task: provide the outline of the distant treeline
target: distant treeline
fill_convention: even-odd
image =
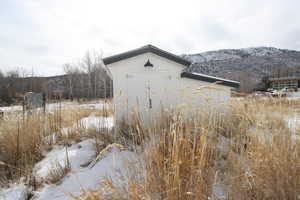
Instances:
[[[107,70],[100,57],[95,54],[93,56],[88,52],[82,61],[77,64],[65,64],[63,67],[65,73],[64,75],[48,77],[38,77],[33,74],[29,75],[20,70],[15,70],[4,73],[0,71],[0,105],[8,105],[22,101],[23,95],[27,92],[45,93],[48,99],[55,99],[59,98],[70,99],[77,99],[112,98],[112,80],[109,71]]]

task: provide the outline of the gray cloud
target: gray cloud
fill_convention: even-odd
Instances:
[[[5,72],[17,66],[26,68],[29,72],[33,68],[39,75],[50,75],[62,73],[61,66],[66,62],[77,61],[89,49],[103,51],[105,56],[135,48],[150,43],[177,54],[188,53],[195,53],[210,50],[229,48],[240,48],[252,46],[272,46],[300,50],[299,36],[300,32],[300,12],[298,11],[300,4],[299,0],[264,0],[197,0],[175,1],[167,0],[163,1],[155,0],[150,2],[138,0],[123,1],[113,0],[102,2],[94,0],[86,1],[59,0],[45,1],[29,0],[25,1],[11,0],[2,0],[0,4],[0,69]]]

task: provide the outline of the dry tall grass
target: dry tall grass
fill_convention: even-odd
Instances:
[[[106,135],[100,136],[93,130],[88,131],[78,123],[73,132],[66,135],[61,133],[62,128],[71,126],[80,119],[91,114],[107,116],[110,111],[96,111],[92,108],[84,108],[64,109],[58,107],[45,115],[39,112],[34,112],[23,119],[19,113],[10,113],[4,123],[0,121],[0,177],[5,181],[29,175],[35,163],[42,159],[42,152],[54,144],[45,138],[55,132],[59,135],[58,139],[64,142],[80,138],[82,134],[91,136],[100,141],[104,140],[110,143],[122,141],[122,144],[133,145],[133,149],[140,155],[142,165],[138,175],[133,177],[127,177],[128,184],[124,186],[115,184],[109,178],[102,183],[104,190],[86,190],[78,197],[72,198],[88,200],[111,199],[117,200],[142,199],[164,199],[168,200],[195,199],[284,199],[299,199],[300,191],[300,160],[299,156],[300,150],[297,133],[290,130],[287,126],[285,118],[297,114],[300,110],[300,101],[270,98],[245,98],[245,99],[233,101],[229,108],[229,112],[224,113],[216,112],[212,109],[207,112],[193,113],[192,117],[187,117],[178,110],[162,114],[162,118],[147,127],[137,116],[131,125],[124,123],[118,137],[113,137]],[[68,171],[57,166],[58,171],[53,171],[53,182],[57,181]],[[221,185],[224,195],[218,196],[215,190],[215,184]],[[107,189],[112,192],[107,194]]]
[[[103,191],[99,190],[89,191],[84,191],[81,196],[74,198],[88,200],[111,199],[117,200],[138,199],[168,199],[172,200],[187,199],[292,199],[299,199],[300,173],[299,142],[294,142],[295,134],[288,129],[284,118],[295,114],[300,107],[300,102],[273,98],[264,99],[254,98],[233,101],[227,114],[214,112],[197,114],[191,119],[184,117],[179,113],[160,119],[160,122],[147,128],[138,120],[131,126],[124,126],[125,130],[121,131],[127,139],[133,140],[138,149],[142,149],[141,153],[146,172],[141,172],[142,179],[129,178],[127,187],[114,184],[109,179],[105,181],[105,186],[111,189],[112,193],[108,195]],[[216,195],[215,184],[221,185],[224,195],[220,196]],[[220,146],[222,139],[229,142]]]
[[[72,126],[78,122],[81,118],[86,117],[92,114],[98,116],[107,115],[112,111],[101,109],[97,110],[93,108],[83,107],[78,106],[74,107],[62,108],[60,105],[49,110],[45,113],[37,110],[23,114],[20,112],[11,112],[5,113],[5,119],[0,122],[0,161],[3,163],[0,166],[0,176],[3,182],[7,182],[21,177],[30,175],[34,165],[43,158],[43,152],[49,150],[54,143],[61,142],[66,145],[69,141],[78,139],[85,135],[89,135],[85,129],[78,124],[69,134],[62,134],[62,128]]]
[[[232,188],[230,195],[233,199],[299,199],[300,189],[300,160],[299,156],[300,150],[299,142],[292,141],[290,136],[285,134],[287,132],[278,132],[270,141],[263,143],[258,139],[252,141],[247,150],[243,155],[244,159],[240,159],[235,155],[233,155],[230,160],[231,162],[232,178],[231,182]]]

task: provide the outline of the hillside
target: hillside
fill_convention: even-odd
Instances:
[[[192,62],[191,66],[188,70],[190,71],[204,73],[210,75],[222,77],[253,84],[253,85],[259,83],[263,77],[274,72],[279,69],[281,70],[300,68],[300,51],[289,50],[283,49],[279,49],[272,47],[254,47],[256,48],[232,49],[226,49],[214,51],[210,51],[197,54],[193,54],[181,55],[186,59]]]

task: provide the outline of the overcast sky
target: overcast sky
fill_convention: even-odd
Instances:
[[[76,62],[83,57],[87,50],[95,50],[103,53],[104,57],[139,47],[149,43],[176,54],[191,53],[198,53],[203,51],[230,48],[239,48],[259,46],[270,46],[300,50],[300,0],[294,0],[159,0],[31,0],[0,0],[0,71],[7,71],[17,68],[23,68],[38,75],[50,75],[63,74],[62,65],[67,62]]]

